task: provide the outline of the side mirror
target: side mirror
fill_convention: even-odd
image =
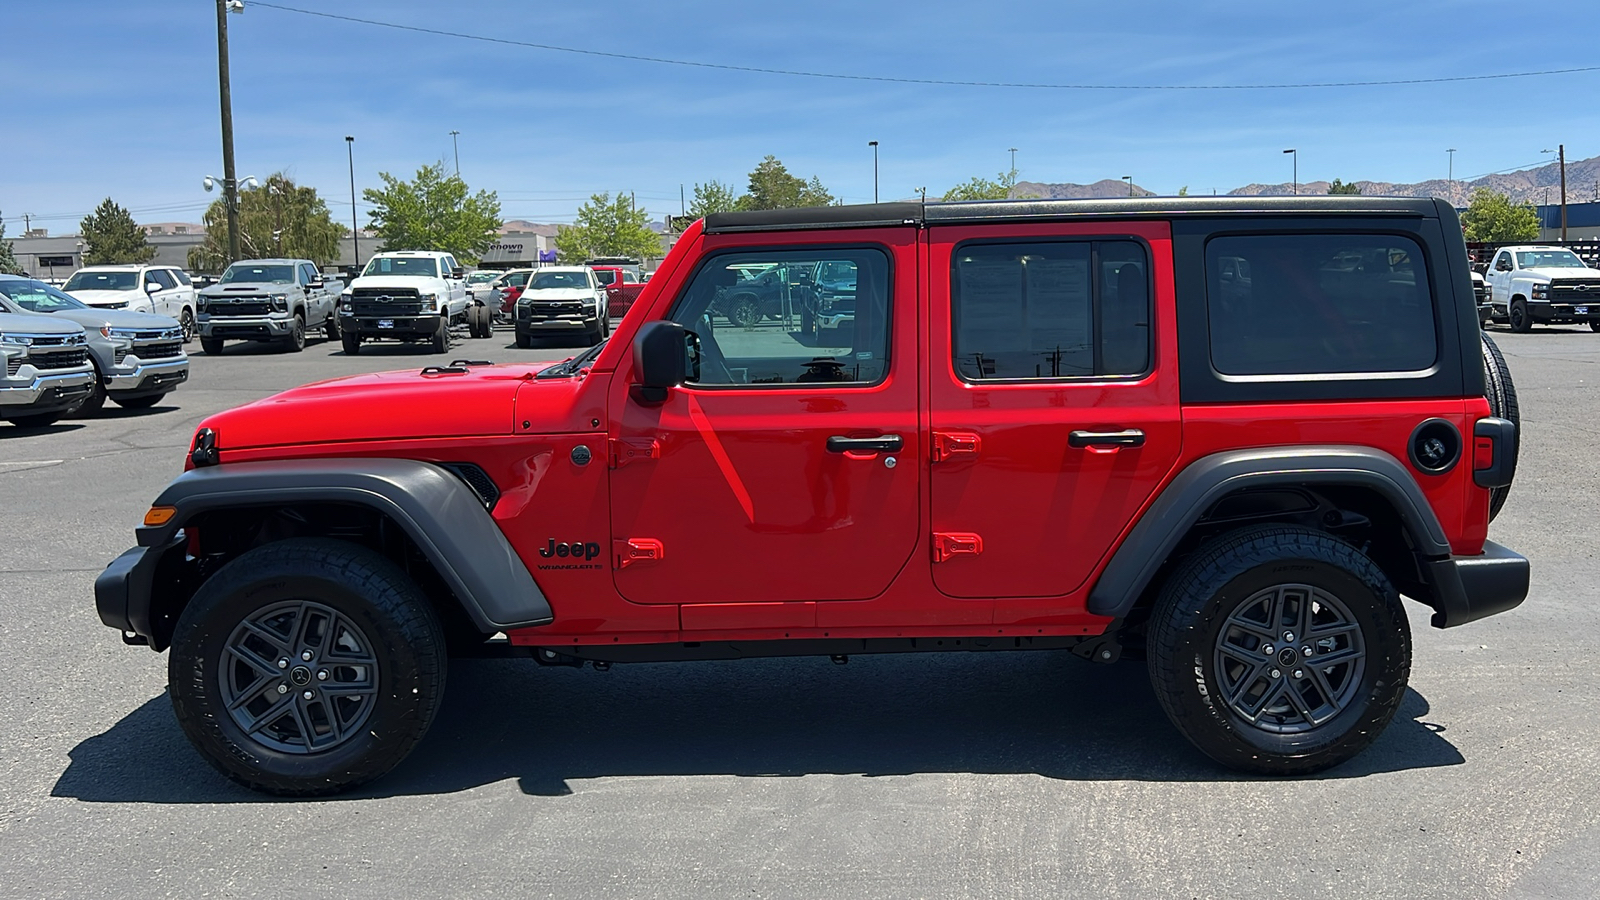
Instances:
[[[638,402],[653,404],[664,402],[670,389],[700,377],[700,349],[698,336],[676,322],[656,321],[645,324],[639,331],[633,343],[634,365],[639,382],[632,387],[633,396]]]
[[[152,281],[150,281],[145,283],[144,289],[146,293],[151,294],[158,292],[163,289],[159,283]]]
[[[462,279],[465,275],[465,271],[464,267],[457,266],[452,269],[452,277],[456,279]]]
[[[322,289],[325,285],[325,280],[318,278],[308,282],[307,287],[313,289]]]

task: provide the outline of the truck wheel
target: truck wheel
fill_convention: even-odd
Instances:
[[[185,307],[182,311],[180,317],[180,323],[182,334],[182,342],[186,344],[190,343],[193,339],[195,335],[195,319],[193,313],[189,308]]]
[[[16,427],[33,428],[43,428],[52,425],[64,416],[66,412],[55,412],[51,413],[13,416],[8,419]]]
[[[1368,556],[1326,533],[1291,526],[1269,525],[1239,529],[1208,542],[1165,583],[1149,625],[1149,673],[1158,698],[1173,724],[1204,754],[1232,769],[1263,774],[1294,775],[1317,772],[1346,761],[1370,745],[1391,720],[1406,690],[1411,654],[1410,630],[1395,587]]]
[[[1589,326],[1593,332],[1600,332],[1600,320],[1593,320],[1593,319],[1589,321]]]
[[[1511,304],[1509,311],[1509,322],[1510,328],[1513,332],[1524,333],[1531,331],[1533,322],[1527,310],[1525,302],[1520,299],[1515,299]]]
[[[515,337],[515,343],[518,348],[523,349],[530,349],[532,346],[532,335],[518,333]]]
[[[177,721],[200,754],[224,775],[253,789],[291,797],[331,794],[385,775],[411,751],[430,725],[443,692],[446,664],[443,636],[436,615],[417,585],[389,559],[358,545],[331,539],[292,539],[258,547],[229,562],[200,587],[176,623],[169,662],[169,689]]]
[[[469,312],[469,324],[472,337],[482,339],[492,337],[492,325],[490,321],[488,308],[483,306],[474,306]]]
[[[293,319],[289,333],[283,340],[283,349],[292,353],[297,353],[303,351],[306,343],[305,324],[304,318],[300,314],[296,314]]]
[[[1485,395],[1489,402],[1492,415],[1509,420],[1517,427],[1518,441],[1511,449],[1512,474],[1514,478],[1521,432],[1519,403],[1509,369],[1495,342],[1486,333],[1482,337],[1485,378]],[[1492,522],[1506,501],[1511,486],[1490,489],[1490,522]]]
[[[336,341],[341,339],[341,331],[336,313],[328,315],[324,323],[324,332],[328,341]]]
[[[362,340],[360,335],[347,332],[341,334],[342,345],[345,355],[354,356],[359,353]]]
[[[224,340],[217,338],[211,338],[201,337],[201,346],[205,355],[215,356],[223,354]]]
[[[166,398],[166,393],[126,398],[111,398],[121,407],[127,409],[145,409],[152,408]]]
[[[103,408],[107,398],[107,393],[97,363],[94,367],[94,378],[89,396],[70,414],[75,418],[85,418],[93,416]]]
[[[430,346],[432,353],[448,353],[450,343],[449,322],[447,316],[441,315],[436,329],[431,339]]]
[[[762,317],[758,300],[754,297],[749,295],[739,295],[729,299],[727,318],[734,325],[740,327],[752,327],[760,323]]]

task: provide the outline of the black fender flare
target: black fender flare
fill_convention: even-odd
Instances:
[[[1150,506],[1109,561],[1090,592],[1086,609],[1094,614],[1119,618],[1126,616],[1193,525],[1217,501],[1236,490],[1276,485],[1345,485],[1369,488],[1383,496],[1395,509],[1412,540],[1416,553],[1428,564],[1451,559],[1451,550],[1445,533],[1416,480],[1399,460],[1382,450],[1361,446],[1328,445],[1252,449],[1221,452],[1194,461],[1174,478]],[[1450,594],[1450,586],[1435,584],[1436,589]],[[1437,577],[1441,567],[1428,565]]]
[[[486,634],[553,621],[552,608],[534,578],[473,490],[460,478],[438,465],[415,460],[388,458],[345,458],[238,463],[191,469],[169,484],[151,505],[175,507],[177,513],[164,525],[137,528],[140,548],[170,548],[180,527],[199,514],[213,510],[326,502],[348,503],[368,507],[396,522],[434,566],[476,626]],[[149,583],[130,586],[129,596],[150,596]],[[154,573],[154,566],[146,566],[146,580]]]

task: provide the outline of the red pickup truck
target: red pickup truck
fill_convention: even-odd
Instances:
[[[635,302],[645,286],[634,269],[630,267],[603,265],[590,265],[599,280],[605,288],[608,300],[608,315],[614,321],[619,320]]]

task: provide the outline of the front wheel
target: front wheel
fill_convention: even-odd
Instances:
[[[443,694],[446,661],[443,636],[436,616],[418,586],[389,559],[358,545],[327,539],[292,539],[255,548],[224,566],[200,587],[176,624],[169,662],[169,690],[178,723],[201,755],[226,776],[256,790],[293,797],[331,794],[385,775],[405,757],[426,732]]]
[[[1589,325],[1592,331],[1596,332],[1600,332],[1600,320],[1590,320]]]
[[[121,407],[128,409],[151,409],[167,397],[166,393],[146,395],[135,397],[121,398],[115,397],[111,398]]]
[[[13,416],[8,420],[15,426],[27,428],[43,428],[52,425],[64,416],[65,412],[57,412],[53,413]]]
[[[344,352],[347,356],[354,356],[359,353],[362,340],[359,334],[347,332],[343,332],[341,336],[341,341]]]
[[[515,344],[518,349],[530,349],[532,346],[532,335],[519,333],[515,335]]]
[[[1527,310],[1525,302],[1519,299],[1512,302],[1508,313],[1510,329],[1514,332],[1525,333],[1531,331],[1533,322]]]
[[[432,353],[448,353],[450,340],[449,327],[449,320],[447,315],[441,314],[435,331],[430,342],[430,348]]]
[[[222,355],[224,347],[224,340],[216,338],[201,337],[201,347],[205,355],[212,356]]]
[[[288,352],[297,353],[304,350],[306,342],[305,320],[298,314],[292,319],[290,331],[284,339],[283,346]]]
[[[324,322],[324,330],[327,340],[332,341],[337,341],[341,339],[341,331],[336,313],[330,313],[326,318]]]
[[[1355,548],[1323,532],[1280,524],[1240,529],[1210,541],[1176,571],[1163,588],[1149,626],[1149,673],[1158,698],[1173,724],[1202,752],[1229,768],[1262,774],[1295,775],[1317,772],[1342,763],[1369,747],[1393,717],[1406,690],[1411,656],[1410,630],[1395,587],[1373,561]]]

